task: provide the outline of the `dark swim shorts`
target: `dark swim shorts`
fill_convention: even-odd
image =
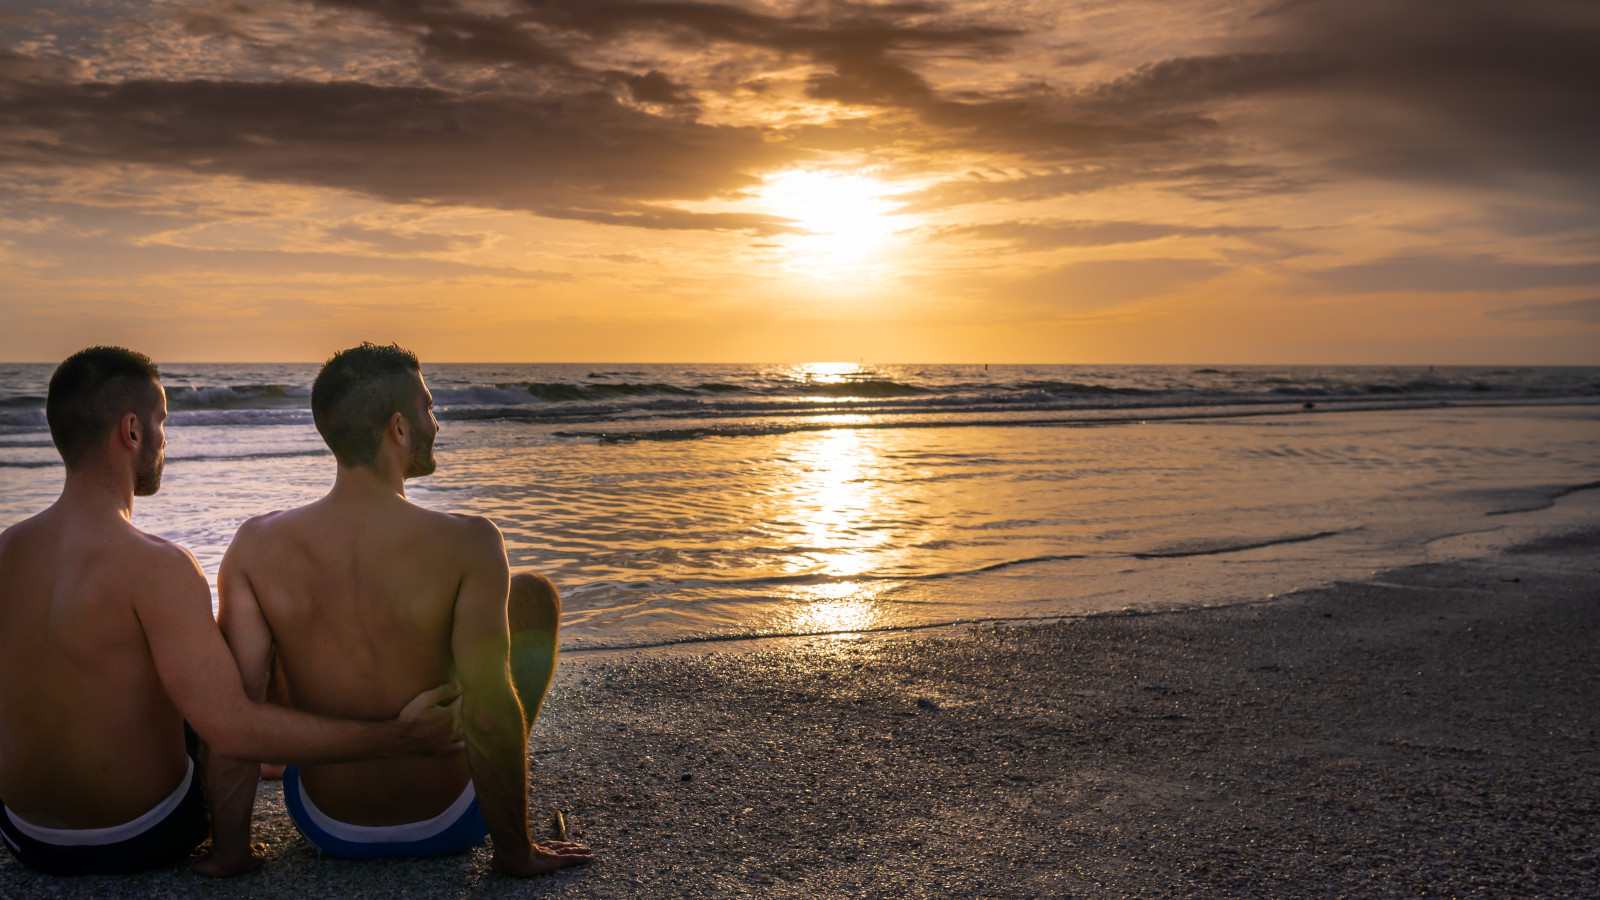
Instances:
[[[174,792],[146,813],[128,822],[104,828],[84,829],[45,828],[25,821],[0,804],[0,834],[14,856],[27,867],[54,875],[117,874],[173,865],[186,859],[209,834],[209,823],[200,775],[191,756],[187,773]]]

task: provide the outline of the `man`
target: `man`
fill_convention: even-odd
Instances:
[[[487,518],[430,512],[407,501],[404,481],[434,472],[433,445],[438,427],[417,358],[397,346],[362,345],[333,355],[316,378],[312,393],[313,421],[338,461],[335,483],[328,495],[312,504],[246,521],[221,563],[219,619],[249,694],[259,699],[272,687],[297,708],[326,715],[379,716],[391,714],[418,687],[454,677],[461,689],[465,752],[454,756],[291,767],[284,774],[286,804],[304,836],[326,854],[351,858],[426,856],[462,852],[493,836],[493,867],[512,876],[537,875],[589,860],[589,849],[566,841],[535,844],[528,835],[527,714],[535,719],[555,670],[559,603],[552,584],[531,574],[511,578],[501,534]],[[213,857],[220,872],[250,867],[249,824],[258,767],[214,758],[210,781],[215,835]]]
[[[454,694],[450,687],[422,693],[393,721],[338,721],[247,700],[235,665],[212,618],[210,588],[194,559],[184,548],[137,530],[130,521],[133,498],[157,492],[164,462],[166,403],[156,367],[143,355],[119,348],[94,347],[73,355],[54,372],[47,394],[49,431],[67,469],[62,495],[48,509],[0,533],[0,834],[20,862],[50,873],[120,872],[175,863],[187,857],[207,834],[206,810],[185,732],[185,718],[214,751],[237,757],[325,762],[377,755],[457,752],[450,711],[432,707]]]

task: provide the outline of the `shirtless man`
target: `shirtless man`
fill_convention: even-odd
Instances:
[[[427,856],[463,852],[492,835],[494,868],[518,877],[545,873],[589,860],[589,848],[563,841],[535,844],[528,833],[528,722],[536,717],[555,671],[559,601],[553,585],[537,575],[510,576],[502,536],[487,518],[432,512],[408,502],[404,480],[433,473],[437,423],[416,356],[396,346],[363,345],[335,354],[317,376],[311,397],[315,424],[337,459],[337,477],[327,496],[306,506],[250,519],[241,527],[223,561],[219,579],[221,624],[250,695],[260,699],[271,689],[299,709],[333,716],[391,716],[418,688],[453,678],[461,687],[465,753],[428,759],[397,759],[287,768],[284,777],[285,803],[304,836],[326,854],[349,858]],[[221,870],[250,867],[249,828],[258,768],[214,757],[210,791],[215,828],[214,858]]]
[[[132,498],[156,493],[164,462],[166,403],[156,367],[140,353],[96,346],[69,357],[53,374],[47,395],[47,423],[67,470],[62,494],[50,507],[0,533],[0,834],[20,862],[50,873],[122,872],[171,864],[186,858],[207,835],[206,809],[185,729],[186,719],[211,749],[235,757],[323,762],[386,754],[459,753],[450,710],[435,707],[454,695],[451,687],[425,692],[405,708],[359,718],[375,721],[341,721],[250,701],[212,616],[210,588],[194,559],[184,548],[137,530],[131,522]]]

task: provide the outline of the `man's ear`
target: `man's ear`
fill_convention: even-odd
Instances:
[[[119,444],[130,450],[137,450],[145,437],[143,433],[143,424],[135,413],[130,412],[124,414],[119,421],[116,434]]]
[[[402,413],[396,412],[392,414],[388,424],[388,432],[396,438],[401,444],[405,444],[408,438],[409,424]]]

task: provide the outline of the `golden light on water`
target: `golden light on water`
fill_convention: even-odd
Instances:
[[[767,176],[757,195],[758,204],[771,213],[791,221],[798,232],[781,236],[777,242],[784,248],[787,268],[824,278],[860,273],[878,261],[894,237],[896,226],[894,218],[895,205],[887,199],[890,189],[887,184],[869,176],[839,172],[791,170]]]
[[[863,465],[860,434],[852,428],[820,432],[805,449],[799,460],[803,480],[796,511],[801,518],[813,561],[821,565],[823,574],[835,576],[854,576],[874,567],[872,547],[885,539],[881,533],[860,530],[874,502],[870,486],[861,480]]]
[[[807,591],[813,598],[794,615],[791,627],[793,631],[804,633],[857,632],[871,629],[880,623],[881,617],[880,607],[871,595],[876,591],[862,582],[840,582],[814,586]]]
[[[865,574],[883,565],[878,553],[889,535],[869,526],[878,498],[870,477],[875,451],[855,429],[837,429],[806,436],[793,454],[800,481],[795,485],[793,514],[804,530],[808,552],[795,560],[795,568],[846,580]],[[882,616],[875,596],[885,586],[871,581],[844,580],[803,587],[797,595],[805,604],[795,613],[792,628],[805,632],[859,631],[875,626]],[[818,376],[842,377],[858,369],[852,363],[808,364]]]
[[[795,366],[795,374],[807,382],[833,384],[846,383],[851,377],[862,373],[863,369],[859,364],[847,362],[808,362]]]

